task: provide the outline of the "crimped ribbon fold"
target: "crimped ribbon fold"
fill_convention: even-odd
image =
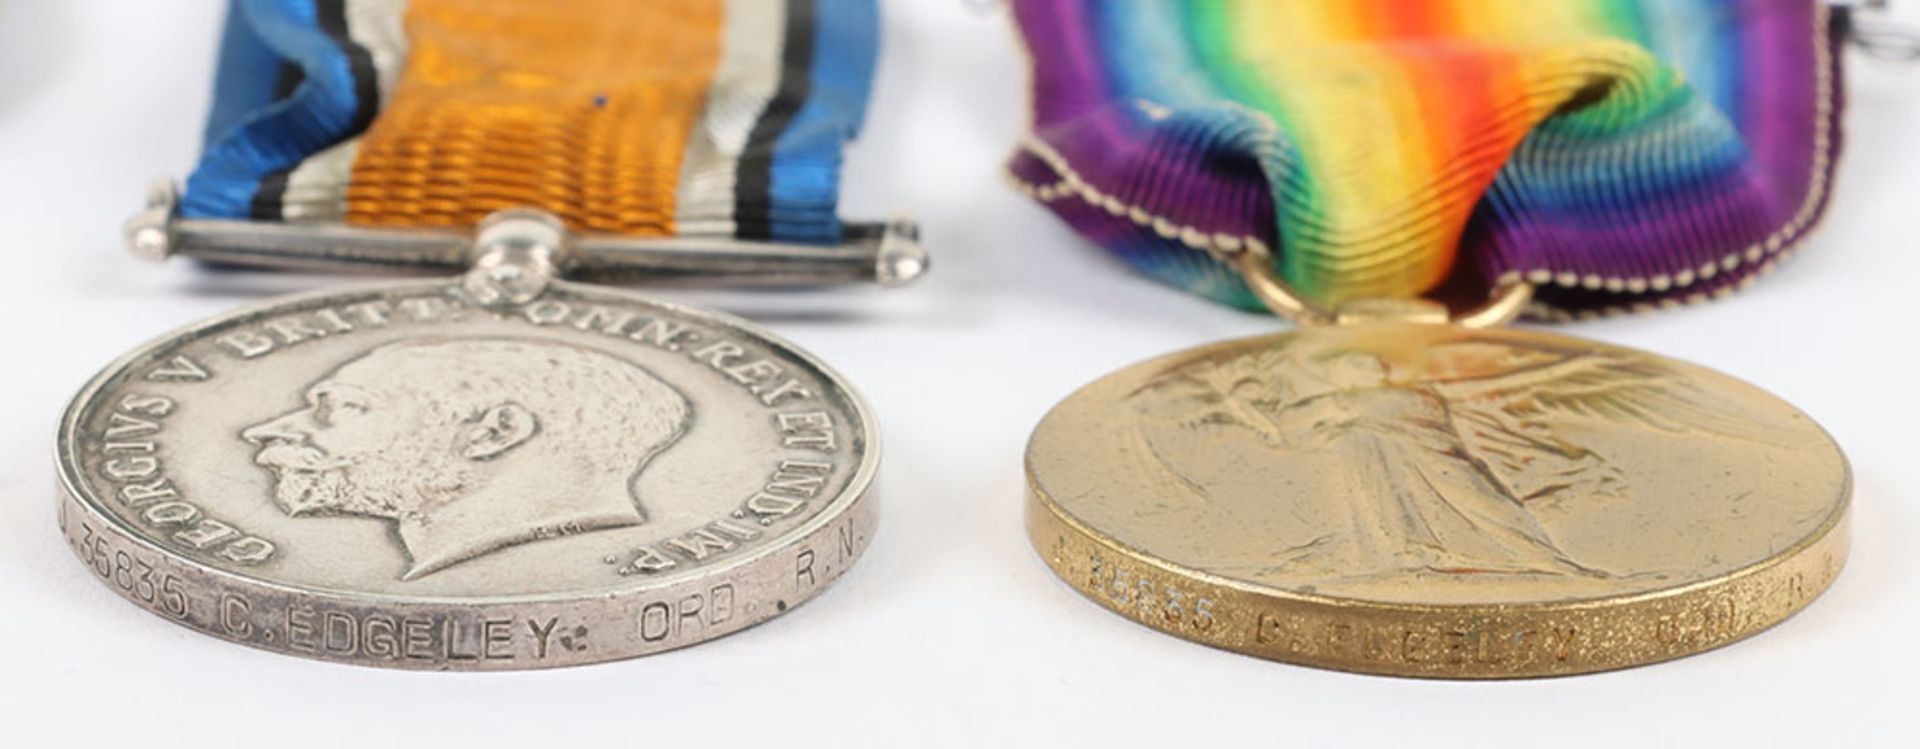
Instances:
[[[569,0],[234,0],[230,10],[203,157],[188,182],[181,209],[185,217],[328,222],[391,227],[468,227],[493,210],[531,206],[555,213],[576,230],[648,236],[702,236],[821,243],[842,239],[836,210],[842,147],[861,124],[878,46],[875,0]]]
[[[1087,236],[1155,277],[1227,303],[1258,306],[1223,256],[1248,249],[1269,251],[1282,277],[1310,298],[1329,303],[1368,297],[1484,296],[1492,284],[1515,279],[1536,283],[1541,314],[1587,314],[1700,300],[1735,290],[1772,267],[1820,218],[1839,144],[1838,53],[1845,17],[1817,0],[1015,0],[1012,7],[1032,63],[1032,127],[1009,166],[1014,181]]]

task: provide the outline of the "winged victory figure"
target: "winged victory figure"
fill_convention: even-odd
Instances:
[[[1349,496],[1333,498],[1348,516],[1271,555],[1273,572],[1343,578],[1406,571],[1448,574],[1510,574],[1612,577],[1613,573],[1580,563],[1558,546],[1532,510],[1540,502],[1624,496],[1628,478],[1604,456],[1568,438],[1583,423],[1678,432],[1704,432],[1737,439],[1775,442],[1784,432],[1720,395],[1699,387],[1673,365],[1620,349],[1529,337],[1465,338],[1413,346],[1337,343],[1302,335],[1274,349],[1197,361],[1166,372],[1136,392],[1146,452],[1200,502],[1210,499],[1209,485],[1182,470],[1153,435],[1219,428],[1249,430],[1271,449],[1311,455],[1313,469],[1343,472],[1334,479]]]

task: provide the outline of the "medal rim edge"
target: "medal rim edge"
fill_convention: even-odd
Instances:
[[[1671,661],[1712,651],[1747,640],[1793,618],[1825,594],[1845,569],[1851,544],[1851,504],[1804,544],[1728,574],[1687,585],[1612,599],[1585,599],[1560,603],[1480,604],[1410,604],[1335,598],[1270,589],[1248,589],[1244,583],[1206,574],[1190,575],[1186,569],[1096,534],[1040,492],[1028,490],[1026,533],[1032,550],[1061,583],[1110,614],[1163,635],[1252,658],[1319,669],[1371,675],[1440,680],[1492,681],[1563,677],[1610,672]],[[1171,577],[1230,592],[1232,599],[1220,601],[1238,609],[1271,612],[1277,616],[1319,614],[1326,618],[1357,613],[1362,617],[1392,618],[1388,625],[1410,630],[1420,625],[1419,618],[1518,618],[1597,614],[1631,615],[1620,610],[1712,596],[1736,585],[1807,559],[1808,554],[1823,546],[1832,553],[1832,571],[1783,612],[1768,615],[1735,633],[1643,658],[1583,658],[1567,667],[1536,667],[1502,670],[1471,667],[1477,662],[1465,660],[1463,668],[1420,668],[1395,662],[1331,657],[1293,657],[1245,643],[1252,635],[1236,640],[1192,634],[1131,614],[1132,608],[1078,582],[1049,550],[1049,523],[1077,535],[1083,544],[1104,550],[1127,566],[1151,568]],[[1444,661],[1426,661],[1437,666],[1463,665]]]

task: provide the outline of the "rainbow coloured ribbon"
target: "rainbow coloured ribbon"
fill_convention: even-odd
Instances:
[[[185,217],[346,223],[371,226],[469,227],[492,210],[533,206],[559,215],[577,230],[648,236],[707,236],[819,243],[842,239],[836,210],[842,147],[861,124],[876,55],[878,13],[873,0],[575,0],[234,0],[230,9],[204,154],[188,182],[180,210]]]
[[[1318,301],[1477,292],[1506,278],[1533,281],[1544,313],[1581,314],[1698,300],[1732,291],[1768,269],[1804,235],[1822,212],[1839,143],[1838,12],[1812,0],[1016,0],[1012,7],[1033,65],[1032,130],[1009,166],[1014,180],[1083,233],[1156,277],[1234,305],[1258,306],[1222,255],[1250,246],[1267,248],[1285,280]]]

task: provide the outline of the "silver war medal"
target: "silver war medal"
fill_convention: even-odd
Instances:
[[[420,669],[499,670],[565,666],[625,658],[691,645],[761,623],[805,601],[847,570],[872,538],[876,514],[870,495],[879,454],[874,421],[863,401],[837,374],[801,350],[745,321],[562,278],[632,278],[790,285],[854,281],[905,284],[926,269],[910,225],[862,227],[840,248],[800,248],[758,243],[573,237],[546,214],[518,211],[491,216],[473,236],[180,220],[165,189],[128,231],[140,253],[296,268],[467,269],[460,276],[362,286],[265,302],[165,335],[112,363],[81,391],[64,414],[57,441],[61,528],[78,556],[109,588],[158,615],[207,634],[272,651],[353,664]]]

